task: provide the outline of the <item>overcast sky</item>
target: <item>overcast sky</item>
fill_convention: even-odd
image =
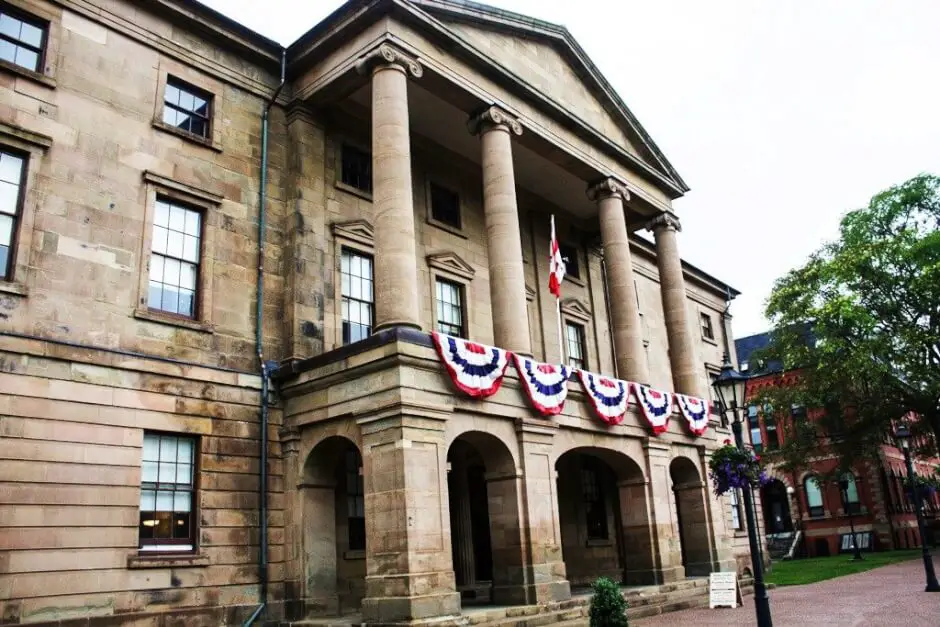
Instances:
[[[679,247],[684,259],[732,285],[743,293],[731,306],[737,338],[767,329],[762,309],[775,279],[800,263],[825,240],[835,238],[842,213],[866,205],[872,194],[923,172],[940,172],[940,0],[824,0],[782,2],[769,0],[580,0],[573,2],[534,0],[494,0],[489,4],[567,26],[692,189],[674,205],[684,224]],[[342,4],[335,0],[201,0],[271,39],[287,45]]]

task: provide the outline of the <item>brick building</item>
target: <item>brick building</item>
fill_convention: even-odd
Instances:
[[[911,496],[905,488],[907,474],[903,454],[891,437],[886,437],[875,458],[858,464],[856,468],[836,479],[822,480],[821,476],[832,477],[838,466],[837,459],[821,456],[811,461],[808,469],[795,474],[770,465],[771,483],[762,488],[763,530],[772,548],[776,538],[781,554],[792,549],[794,556],[826,556],[851,551],[851,525],[855,526],[859,547],[864,551],[912,548],[921,544]],[[753,377],[748,383],[747,395],[750,400],[756,398],[766,386],[786,385],[789,373],[782,371],[782,364],[776,362],[762,363],[757,352],[770,345],[770,332],[735,339],[739,370]],[[786,442],[786,418],[766,415],[755,402],[748,405],[748,431],[751,444],[757,453],[774,452]],[[928,521],[928,530],[940,528],[940,496],[933,494],[924,499],[924,511]],[[940,463],[940,458],[915,459],[915,473],[925,477],[931,476]],[[793,407],[790,416],[806,416],[807,408]],[[937,541],[929,536],[928,543]],[[844,491],[840,481],[846,482]]]
[[[714,496],[705,482],[708,456],[730,433],[714,416],[705,435],[694,437],[676,412],[666,432],[655,436],[634,403],[617,427],[600,422],[575,378],[562,414],[546,419],[533,412],[511,367],[500,391],[482,402],[457,393],[426,333],[433,330],[706,400],[731,331],[722,313],[731,287],[680,259],[672,201],[688,191],[682,180],[566,29],[472,3],[435,0],[348,2],[286,49],[192,0],[1,0],[0,5],[0,532],[0,623],[234,625],[261,608],[266,619],[359,612],[367,623],[456,617],[470,601],[550,607],[602,573],[631,585],[674,583],[718,569],[743,570],[749,558],[738,506]],[[555,329],[555,299],[547,292],[549,218],[554,214],[569,269],[563,298],[564,347]]]

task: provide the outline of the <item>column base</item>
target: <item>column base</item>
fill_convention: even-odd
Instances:
[[[659,575],[661,584],[677,582],[686,579],[686,571],[684,567],[678,566],[652,571]]]
[[[300,604],[301,608],[296,605],[292,606],[291,610],[295,615],[299,611],[304,618],[314,616],[336,616],[339,612],[339,600],[338,595],[329,595],[331,596],[311,597],[303,598]]]
[[[459,616],[461,612],[460,595],[456,591],[437,594],[402,597],[372,597],[363,599],[361,611],[363,623],[369,625],[415,624],[430,619],[437,619],[450,616]]]
[[[373,327],[373,334],[377,333],[381,331],[393,328],[407,328],[419,331],[423,330],[420,324],[408,321],[387,321]]]

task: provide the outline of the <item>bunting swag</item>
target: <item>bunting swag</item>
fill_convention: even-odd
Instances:
[[[609,425],[617,425],[623,421],[629,402],[629,383],[616,379],[612,379],[582,370],[577,370],[583,387],[589,398],[599,418]]]
[[[509,351],[445,335],[434,331],[432,335],[436,348],[454,383],[459,389],[474,398],[485,398],[494,394],[499,390],[509,359]]]
[[[670,393],[661,392],[639,384],[633,384],[636,395],[642,411],[656,435],[667,431],[672,407],[672,398]]]
[[[533,406],[543,415],[550,416],[559,414],[563,409],[567,393],[567,382],[572,370],[569,366],[540,363],[530,359],[513,354],[515,365],[527,394]]]
[[[674,396],[681,412],[688,424],[690,431],[697,436],[703,435],[707,429],[708,425],[709,413],[707,404],[703,399],[696,397],[688,396],[676,393]]]

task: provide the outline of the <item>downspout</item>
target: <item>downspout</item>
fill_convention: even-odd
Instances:
[[[267,501],[268,465],[268,396],[270,380],[270,370],[263,353],[263,322],[264,272],[267,187],[269,118],[270,111],[285,84],[286,64],[286,49],[282,49],[280,68],[280,82],[275,92],[265,105],[262,115],[262,133],[258,236],[259,250],[257,277],[256,318],[256,348],[261,374],[260,416],[261,424],[259,482],[259,524],[260,528],[258,565],[260,590],[260,603],[243,627],[249,627],[260,615],[266,606],[268,587],[268,505]]]

